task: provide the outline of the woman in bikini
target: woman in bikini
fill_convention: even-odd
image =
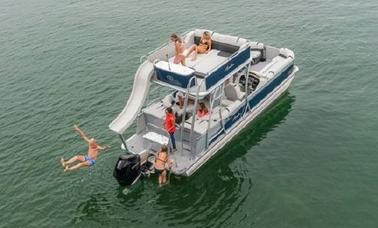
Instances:
[[[167,180],[166,175],[167,177],[167,169],[171,167],[172,163],[168,155],[168,147],[165,145],[164,144],[161,148],[161,149],[155,156],[155,172],[159,175],[158,179],[160,187],[161,186],[165,184],[166,184]]]
[[[182,40],[176,35],[178,34],[173,33],[172,35],[171,33],[170,39],[173,43],[174,41],[175,48],[175,52],[174,63],[177,64],[181,63],[181,64],[185,66],[185,55],[183,54],[184,50],[184,44]]]
[[[196,60],[197,54],[201,54],[208,53],[209,49],[210,51],[211,49],[212,42],[210,34],[208,31],[205,31],[202,36],[200,40],[199,45],[194,45],[188,49],[188,53],[187,56],[189,56],[194,50],[194,56],[192,59],[193,61]]]

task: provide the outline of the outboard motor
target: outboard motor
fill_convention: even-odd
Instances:
[[[120,185],[131,185],[133,184],[140,178],[142,170],[141,167],[141,160],[139,155],[121,155],[118,160],[114,169],[113,174],[113,175]]]

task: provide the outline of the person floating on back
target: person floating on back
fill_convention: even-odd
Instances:
[[[109,148],[109,146],[100,146],[93,137],[89,139],[81,129],[76,125],[74,125],[74,128],[84,140],[88,145],[88,151],[87,155],[77,155],[71,158],[67,161],[65,161],[62,156],[60,162],[65,170],[63,171],[67,171],[76,170],[85,167],[93,166],[96,162],[97,156],[100,151]]]

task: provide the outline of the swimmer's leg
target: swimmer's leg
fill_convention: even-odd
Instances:
[[[71,165],[77,161],[79,161],[84,162],[85,160],[84,156],[80,155],[77,155],[73,157],[68,160],[69,161],[64,162],[65,166],[66,167]]]
[[[88,162],[81,162],[75,165],[70,167],[66,166],[66,167],[64,171],[70,171],[79,169],[84,167],[88,167],[89,166]]]

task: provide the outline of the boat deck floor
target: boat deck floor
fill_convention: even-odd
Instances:
[[[170,156],[173,162],[172,171],[175,174],[179,175],[184,174],[186,170],[192,166],[200,158],[200,154],[191,153],[189,144],[183,144],[183,149],[181,149],[181,141],[176,141],[177,146],[178,150],[170,152]],[[127,141],[129,152],[136,154],[142,153],[145,149],[149,148],[149,152],[155,153],[159,150],[160,146],[156,143],[150,142],[144,140],[142,135],[138,135],[136,134],[129,138],[128,143]]]
[[[195,163],[197,159],[189,150],[185,149],[183,150],[178,150],[174,152],[170,153],[171,158],[173,161],[172,172],[176,174],[183,174],[191,165]]]

